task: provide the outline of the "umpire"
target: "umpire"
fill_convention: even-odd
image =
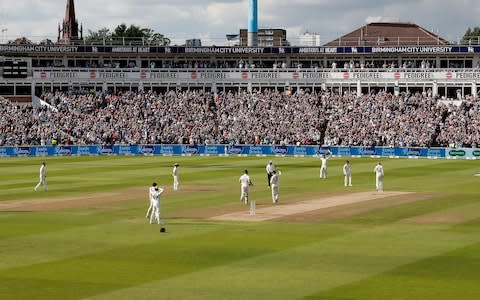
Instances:
[[[275,165],[273,164],[272,160],[270,160],[266,167],[267,179],[268,185],[270,188],[270,182],[272,175],[273,177],[273,172],[276,171]]]

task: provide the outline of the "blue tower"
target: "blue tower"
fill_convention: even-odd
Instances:
[[[248,46],[251,47],[256,47],[258,44],[258,38],[257,40],[258,32],[258,1],[256,0],[249,0],[249,7],[248,34]]]

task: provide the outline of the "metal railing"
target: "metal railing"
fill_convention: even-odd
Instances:
[[[420,45],[424,46],[429,45],[433,46],[446,44],[453,45],[463,45],[467,46],[476,45],[480,45],[480,36],[474,36],[466,38],[462,37],[448,41],[437,35],[434,36],[395,36],[343,38],[322,36],[322,41],[321,45],[310,45],[313,46],[323,46],[327,43],[334,46],[416,46]],[[170,45],[177,46],[181,46],[185,45],[187,39],[175,38],[166,38],[162,40],[155,40],[139,37],[107,37],[102,39],[92,40],[86,39],[72,42],[76,45],[107,46],[166,46]],[[276,38],[271,41],[262,41],[265,43],[271,43],[276,45],[289,46],[303,46],[300,37],[291,37],[286,40],[280,38]],[[214,37],[206,41],[202,41],[205,46],[233,46],[234,41],[228,41],[226,38]],[[33,45],[44,45],[48,40],[48,45],[52,45],[56,44],[56,38],[50,37],[47,38],[43,37],[34,37],[27,39]],[[8,44],[15,40],[20,41],[19,37],[8,36],[1,39],[0,44]],[[240,39],[235,41],[241,45],[246,44]],[[16,45],[29,45],[24,42]]]
[[[245,72],[254,73],[272,72],[287,73],[293,73],[297,72],[310,73],[344,72],[401,72],[408,73],[431,72],[447,72],[451,71],[474,72],[480,72],[480,67],[476,68],[366,68],[362,69],[358,68],[286,68],[254,68],[250,69],[242,68],[73,68],[51,67],[36,67],[32,68],[32,72],[61,72],[66,73],[89,72],[122,73],[132,73],[147,72],[162,73],[185,72],[203,72],[226,73],[238,72],[239,73]]]

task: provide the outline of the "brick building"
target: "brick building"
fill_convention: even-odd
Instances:
[[[448,41],[433,33],[415,24],[409,23],[369,23],[341,37],[327,43],[323,46],[354,46],[398,46],[431,45],[449,45]]]
[[[259,29],[257,37],[258,39],[258,47],[277,47],[288,46],[290,45],[287,39],[287,31],[283,29]],[[248,46],[248,29],[240,29],[240,46]]]

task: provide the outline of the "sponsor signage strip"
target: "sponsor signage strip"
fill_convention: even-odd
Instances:
[[[321,155],[329,153],[336,156],[353,157],[385,157],[408,158],[433,158],[480,159],[480,149],[458,148],[403,148],[397,147],[393,148],[385,147],[336,147],[302,146],[230,145],[118,145],[102,146],[97,145],[93,146],[38,146],[0,147],[0,157],[59,156],[107,156],[116,155],[125,156],[142,155],[146,156],[159,155],[209,155],[213,156],[218,155],[248,155],[257,156],[261,155],[302,156],[312,156]]]
[[[267,71],[251,72],[246,70],[239,72],[228,72],[200,71],[196,72],[170,71],[161,72],[143,71],[122,72],[118,71],[102,71],[98,70],[92,71],[85,70],[76,72],[70,71],[33,71],[33,78],[43,80],[77,80],[81,79],[102,81],[109,80],[166,81],[170,81],[175,82],[179,80],[200,81],[236,80],[239,81],[249,80],[262,81],[274,81],[283,80],[292,82],[299,81],[305,82],[314,81],[339,80],[351,81],[388,80],[410,81],[427,80],[480,80],[480,72],[436,72],[432,71],[418,72],[312,72],[289,72]]]
[[[207,54],[205,55],[218,54],[245,55],[246,54],[335,54],[339,53],[344,54],[373,53],[423,53],[480,53],[480,47],[476,46],[402,46],[392,47],[388,46],[376,47],[159,47],[137,46],[53,46],[31,45],[0,45],[0,53],[31,53],[35,52],[46,53],[142,53]]]

